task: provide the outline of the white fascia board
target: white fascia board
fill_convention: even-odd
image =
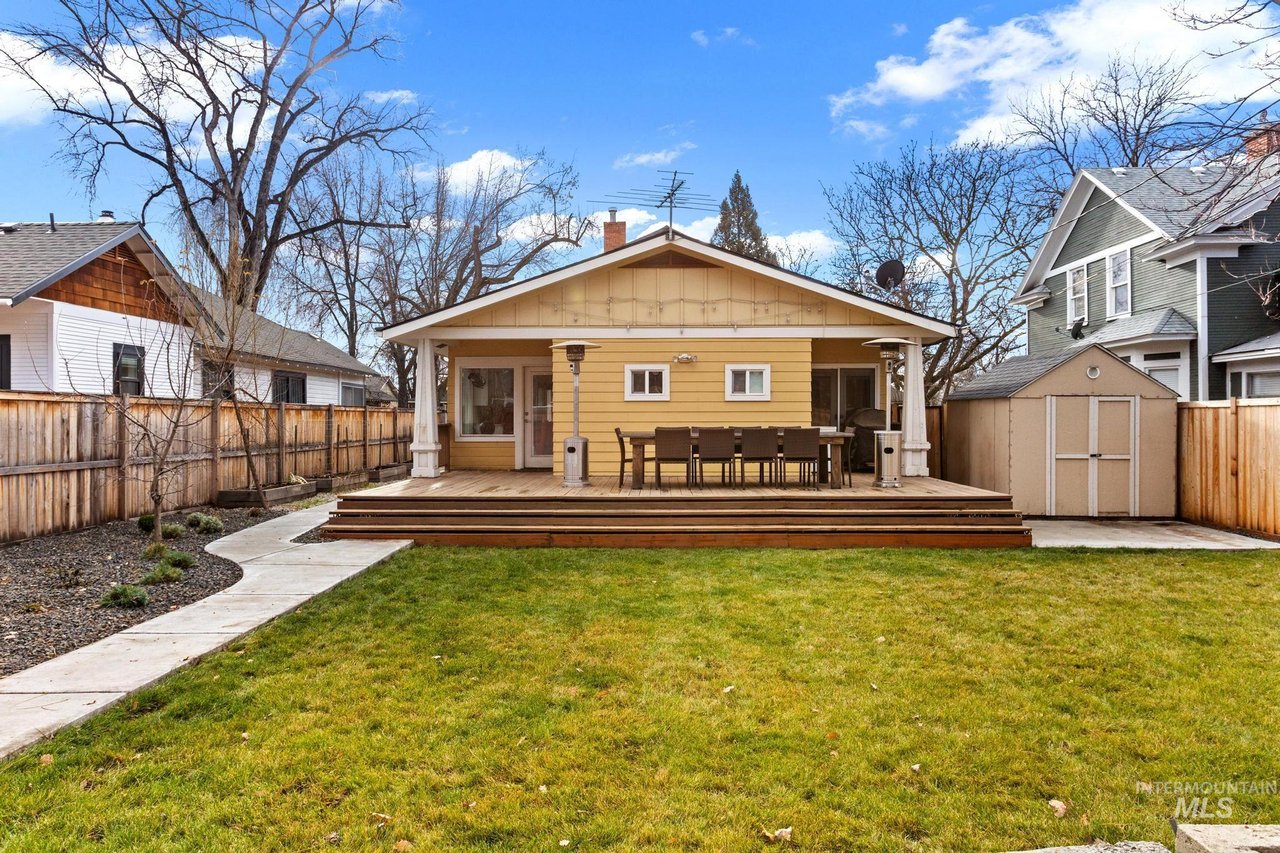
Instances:
[[[1230,363],[1275,358],[1280,356],[1280,348],[1268,348],[1270,349],[1228,354],[1219,354],[1211,357],[1211,361],[1215,363]]]
[[[442,327],[431,330],[429,337],[432,341],[469,340],[588,339],[609,339],[662,340],[740,338],[831,338],[836,339],[894,337],[921,337],[925,346],[946,339],[945,335],[921,335],[921,326],[868,324],[851,326],[798,326],[632,327]],[[407,345],[418,346],[421,336],[404,341]]]
[[[502,290],[380,331],[379,335],[382,339],[408,344],[421,337],[425,329],[436,327],[440,324],[527,294],[575,276],[585,274],[620,263],[655,250],[678,245],[683,251],[726,265],[736,266],[761,276],[784,282],[823,297],[906,323],[940,337],[955,337],[955,328],[944,322],[918,316],[906,310],[883,304],[806,278],[790,272],[749,260],[684,237],[678,232],[669,240],[641,239],[630,245],[554,271]]]
[[[1208,258],[1237,258],[1240,247],[1254,245],[1264,240],[1241,237],[1223,237],[1203,236],[1187,238],[1157,249],[1150,253],[1145,260],[1162,261],[1168,266],[1176,266],[1190,262],[1202,256]]]

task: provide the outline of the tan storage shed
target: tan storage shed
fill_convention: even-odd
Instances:
[[[1044,356],[1012,358],[952,393],[946,403],[944,427],[945,476],[948,480],[1010,494],[1015,508],[1030,516],[1117,516],[1167,518],[1176,515],[1176,392],[1096,344]]]

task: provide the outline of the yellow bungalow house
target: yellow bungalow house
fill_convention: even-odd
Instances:
[[[582,338],[596,343],[581,367],[581,434],[589,439],[591,473],[617,474],[619,452],[613,429],[646,430],[658,426],[735,425],[807,425],[844,429],[846,414],[864,407],[882,407],[885,384],[877,349],[864,344],[880,336],[906,339],[901,400],[905,477],[928,477],[922,347],[954,335],[951,325],[723,250],[668,228],[626,243],[623,223],[608,223],[604,253],[383,330],[383,338],[448,357],[447,404],[451,434],[449,465],[454,470],[563,470],[562,439],[572,433],[572,376],[566,360],[552,345]],[[412,476],[430,478],[442,475],[435,358],[419,358]]]

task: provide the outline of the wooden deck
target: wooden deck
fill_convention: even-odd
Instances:
[[[821,548],[874,546],[1021,547],[1031,545],[1030,533],[1006,495],[930,478],[904,478],[901,489],[874,488],[871,475],[857,475],[852,486],[839,490],[770,485],[646,488],[619,487],[615,477],[594,477],[589,487],[568,488],[548,472],[461,472],[432,479],[414,479],[344,496],[324,530],[328,535],[345,538],[410,538],[422,544],[473,545],[519,547],[553,546],[576,547],[788,547]]]

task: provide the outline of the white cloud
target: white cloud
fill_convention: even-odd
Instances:
[[[364,97],[371,102],[377,104],[383,104],[391,102],[399,104],[409,104],[416,103],[418,95],[414,91],[406,89],[390,89],[392,90],[370,91],[364,93]]]
[[[689,36],[699,47],[706,48],[713,43],[734,43],[749,47],[755,47],[757,43],[752,37],[744,33],[737,27],[723,27],[716,33],[710,35],[704,30],[695,30]]]
[[[454,192],[467,193],[478,183],[491,181],[505,173],[519,172],[527,168],[531,161],[498,149],[483,149],[475,152],[467,159],[447,165],[445,169],[450,185]],[[415,177],[420,179],[434,175],[435,167],[431,166],[415,168]]]
[[[831,118],[839,124],[847,121],[854,110],[897,102],[922,103],[949,99],[976,102],[977,109],[959,133],[961,140],[1008,132],[1010,125],[1008,102],[1073,74],[1082,86],[1117,53],[1148,61],[1189,60],[1195,64],[1195,86],[1204,102],[1231,100],[1256,88],[1264,79],[1254,66],[1265,46],[1214,59],[1207,54],[1231,50],[1248,32],[1232,26],[1196,32],[1171,17],[1167,0],[1078,0],[1041,13],[1021,15],[983,29],[960,16],[935,27],[921,57],[895,53],[877,62],[874,80],[828,97]],[[1185,10],[1204,14],[1222,11],[1219,0],[1185,0]],[[1280,18],[1275,11],[1266,12],[1272,22]]]
[[[891,24],[891,32],[894,37],[900,37],[905,35],[908,33],[909,29],[908,25],[904,23],[899,22]]]
[[[888,127],[878,121],[855,118],[851,118],[843,120],[840,126],[844,132],[858,135],[869,141],[885,138],[889,133]]]
[[[719,221],[719,214],[713,214],[683,224],[679,222],[674,223],[674,228],[679,231],[698,240],[709,241]],[[666,220],[665,216],[660,220],[656,221],[644,229],[638,236],[643,236],[654,232],[666,227]]]
[[[652,211],[634,207],[630,208],[621,208],[616,211],[617,220],[627,224],[629,230],[645,226],[656,221],[657,217]],[[607,210],[598,210],[589,214],[588,218],[601,228],[609,219],[609,214]]]
[[[803,254],[819,263],[827,261],[835,255],[839,248],[839,243],[833,238],[820,229],[794,231],[785,235],[769,235],[768,240],[772,248],[781,255],[797,257]]]
[[[0,124],[19,124],[28,125],[40,123],[50,112],[47,99],[25,77],[0,67]],[[59,93],[67,92],[81,87],[84,81],[78,71],[47,56],[29,58],[25,64],[28,69],[37,71],[40,79],[53,91]],[[6,32],[0,32],[0,50],[5,53],[26,54],[30,52],[29,47],[16,36]]]
[[[696,149],[696,144],[686,141],[671,148],[651,152],[629,153],[617,158],[613,164],[616,169],[635,167],[649,167],[669,165],[686,152]]]

